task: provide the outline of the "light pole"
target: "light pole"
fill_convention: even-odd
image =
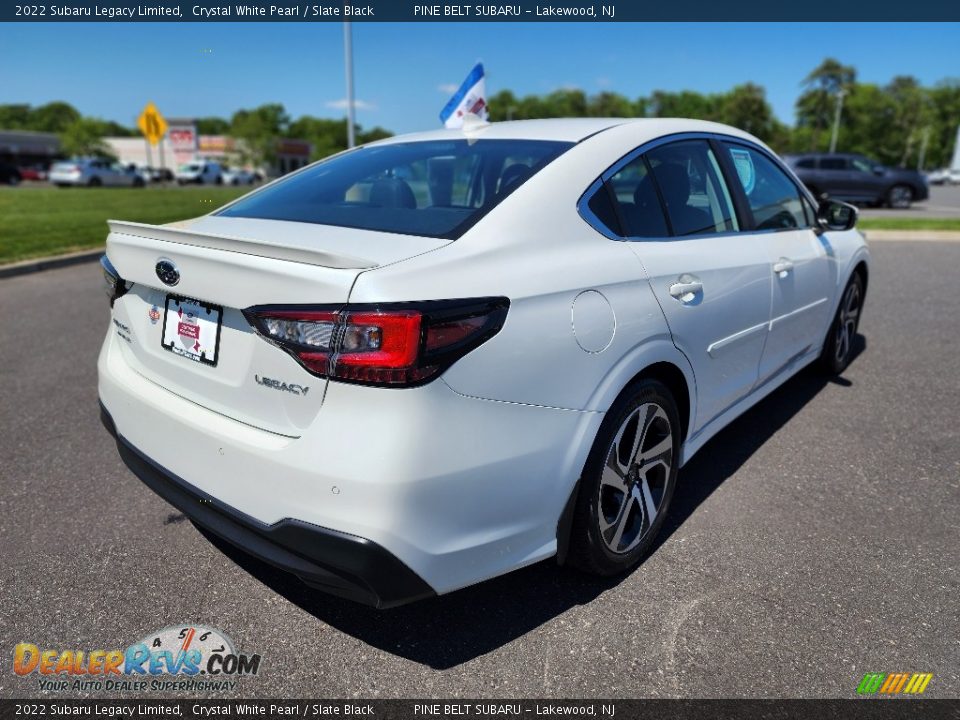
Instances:
[[[346,83],[347,101],[347,143],[349,149],[355,147],[355,111],[354,92],[353,69],[352,42],[351,21],[347,21],[343,22],[344,40],[345,78]]]
[[[842,110],[844,94],[846,94],[844,89],[840,88],[837,93],[837,97],[835,113],[831,137],[830,148],[829,152],[832,153],[836,152],[836,148],[839,130],[839,126]]]

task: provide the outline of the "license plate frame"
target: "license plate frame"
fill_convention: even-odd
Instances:
[[[164,305],[164,314],[160,340],[161,348],[175,355],[211,367],[216,367],[219,361],[219,350],[223,318],[223,307],[218,305],[194,298],[167,293]],[[195,348],[185,344],[190,340],[194,340]],[[212,353],[207,353],[212,343]]]

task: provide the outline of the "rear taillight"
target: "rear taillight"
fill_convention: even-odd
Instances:
[[[104,292],[109,297],[111,309],[116,300],[127,292],[130,288],[131,284],[122,279],[106,255],[102,255],[100,260],[101,268],[103,272],[104,282]]]
[[[257,332],[289,353],[305,368],[313,374],[347,382],[390,387],[409,387],[430,381],[459,359],[495,335],[503,325],[509,305],[507,298],[483,298],[474,300],[434,301],[385,305],[348,305],[335,308],[319,307],[261,306],[245,310],[244,315]]]

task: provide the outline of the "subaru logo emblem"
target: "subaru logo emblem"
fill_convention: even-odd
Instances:
[[[163,283],[169,286],[174,286],[178,284],[180,280],[180,274],[176,266],[171,260],[165,259],[160,259],[155,266],[156,275]]]

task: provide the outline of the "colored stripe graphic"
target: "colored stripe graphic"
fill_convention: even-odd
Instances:
[[[884,673],[867,673],[864,676],[860,684],[857,689],[857,693],[862,694],[872,694],[877,692],[886,676]]]
[[[902,694],[922,694],[932,679],[933,673],[865,673],[857,689],[857,694],[872,694],[877,693],[889,695]]]
[[[915,694],[919,694],[923,693],[932,678],[932,673],[914,673],[904,691],[906,693]]]

